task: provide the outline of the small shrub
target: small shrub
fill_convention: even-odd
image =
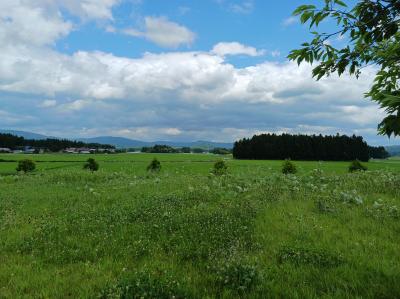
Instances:
[[[165,299],[176,298],[176,299],[183,298],[189,298],[191,297],[178,281],[169,275],[164,271],[157,271],[157,273],[153,273],[148,271],[135,272],[133,275],[122,280],[115,286],[107,288],[101,291],[98,298],[105,299],[113,299],[120,298],[118,299],[149,298]]]
[[[34,171],[36,167],[35,162],[29,159],[25,159],[18,162],[18,165],[16,169],[17,171],[21,171],[25,173]]]
[[[364,202],[362,197],[358,194],[356,190],[352,190],[351,192],[349,191],[342,191],[337,194],[337,199],[343,203],[360,205]]]
[[[291,163],[290,159],[286,159],[283,164],[282,167],[282,173],[286,175],[287,174],[295,174],[297,171],[296,165],[292,162]]]
[[[322,213],[334,213],[336,211],[334,207],[330,204],[329,205],[326,201],[320,200],[319,199],[316,203],[316,207],[319,212]]]
[[[260,278],[259,272],[255,266],[238,262],[231,262],[217,269],[216,273],[217,275],[217,281],[218,285],[232,290],[240,294],[244,294],[248,292],[256,285]]]
[[[363,171],[366,171],[367,169],[367,167],[361,164],[359,160],[356,160],[352,161],[349,167],[349,172]]]
[[[376,219],[382,219],[387,218],[400,219],[400,209],[395,205],[388,203],[385,202],[380,199],[379,200],[374,202],[374,204],[370,207],[366,209],[367,215],[372,217]]]
[[[154,158],[147,167],[147,171],[154,172],[159,172],[161,169],[161,165],[160,161],[159,161],[155,158]]]
[[[83,168],[86,169],[87,169],[93,172],[98,170],[99,168],[99,164],[94,160],[96,159],[90,158],[89,158],[86,163],[85,163]]]
[[[227,168],[228,168],[224,160],[218,160],[214,165],[213,170],[212,172],[216,175],[223,175],[227,173]]]

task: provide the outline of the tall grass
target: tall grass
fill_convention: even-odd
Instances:
[[[230,171],[224,176],[209,175],[214,162],[163,164],[163,170],[156,176],[147,175],[146,167],[150,160],[141,163],[132,159],[131,163],[104,162],[97,173],[85,172],[80,166],[38,171],[31,175],[9,175],[0,177],[0,298],[131,298],[135,295],[156,298],[266,298],[270,297],[297,298],[337,297],[395,298],[400,296],[400,254],[398,248],[400,237],[400,174],[387,170],[379,170],[348,174],[345,163],[329,166],[345,168],[342,173],[313,169],[306,164],[299,163],[299,174],[286,176],[280,173],[281,162],[228,161]]]

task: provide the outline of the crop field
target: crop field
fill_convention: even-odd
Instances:
[[[84,155],[48,154],[36,155],[0,154],[0,298],[400,298],[400,160],[373,161],[365,164],[368,168],[366,172],[347,173],[348,162],[308,162],[294,161],[298,169],[297,175],[283,175],[281,171],[282,161],[240,161],[225,157],[228,168],[226,175],[216,176],[211,173],[214,162],[222,157],[205,154],[140,154]],[[36,170],[29,174],[17,174],[17,161],[26,158],[36,161]],[[95,158],[101,167],[93,173],[82,168],[88,157]],[[148,173],[145,168],[155,156],[162,165],[160,173]]]

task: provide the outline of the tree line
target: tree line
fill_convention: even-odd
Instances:
[[[141,152],[146,153],[202,153],[207,152],[207,150],[200,148],[195,148],[185,147],[177,148],[166,145],[153,145],[155,146],[147,147],[143,147],[141,148]],[[231,154],[231,150],[224,148],[220,148],[216,147],[209,151],[210,153],[215,154],[222,155]]]
[[[48,151],[54,152],[58,152],[63,150],[67,148],[87,148],[100,149],[98,148],[107,149],[115,149],[115,147],[111,145],[100,144],[96,143],[86,143],[79,141],[73,141],[65,139],[55,139],[51,138],[40,140],[28,139],[10,134],[0,134],[0,147],[9,148],[13,150],[22,148],[28,146],[38,149],[44,149]]]
[[[368,147],[369,151],[369,154],[370,158],[379,159],[385,159],[391,156],[390,155],[386,150],[385,147],[381,146],[377,147],[370,146]]]
[[[299,160],[345,161],[356,160],[367,161],[371,158],[386,158],[388,155],[383,147],[376,148],[368,146],[362,137],[354,135],[350,137],[345,135],[326,136],[318,135],[296,135],[284,134],[280,135],[272,134],[256,135],[249,139],[243,139],[235,142],[233,150],[233,157],[237,159],[274,160],[290,159]]]
[[[141,152],[144,153],[177,153],[181,152],[180,150],[167,145],[155,145],[151,147],[142,147]]]

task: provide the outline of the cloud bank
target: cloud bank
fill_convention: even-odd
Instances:
[[[220,42],[214,46],[211,52],[212,53],[223,57],[229,55],[245,55],[254,57],[258,56],[262,56],[266,54],[266,50],[257,50],[256,48],[249,46],[247,46],[237,42]]]
[[[146,17],[144,21],[144,30],[142,31],[132,28],[123,30],[123,33],[136,37],[142,37],[162,47],[169,48],[176,48],[182,45],[190,46],[194,42],[196,35],[186,27],[170,21],[164,17]]]

